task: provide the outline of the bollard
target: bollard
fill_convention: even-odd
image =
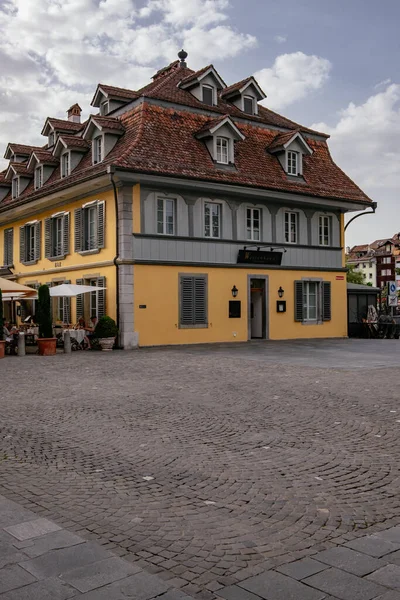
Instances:
[[[24,332],[20,332],[18,336],[18,352],[17,350],[18,356],[25,356],[25,334]]]
[[[64,353],[71,353],[71,338],[70,333],[69,331],[65,331],[64,334]]]

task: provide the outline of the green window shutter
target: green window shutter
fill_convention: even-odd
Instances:
[[[331,321],[331,282],[325,281],[322,284],[322,321]]]
[[[24,264],[26,261],[26,252],[25,235],[26,229],[25,231],[25,226],[21,226],[19,229],[20,235],[20,262]]]
[[[206,277],[203,276],[199,277],[194,277],[194,324],[207,324],[207,282]]]
[[[41,256],[41,223],[40,221],[34,224],[35,229],[34,232],[35,237],[34,248],[34,259],[35,261],[39,261]]]
[[[295,321],[299,322],[303,322],[303,282],[300,280],[294,282],[294,317]]]
[[[97,301],[98,309],[98,313],[97,317],[99,318],[106,315],[106,290],[100,290],[97,292],[98,296],[98,303]],[[99,277],[97,280],[97,286],[102,287],[106,287],[106,278],[104,277]]]
[[[62,253],[64,256],[68,254],[69,254],[69,250],[70,228],[70,213],[65,213],[63,217],[63,248]]]
[[[74,212],[74,223],[75,221],[74,228],[74,244],[75,252],[81,252],[83,249],[83,243],[82,245],[83,237],[83,208],[77,208]]]
[[[105,248],[105,203],[103,200],[102,202],[98,202],[97,207],[97,221],[98,229],[97,236],[98,248]]]
[[[44,227],[45,231],[45,257],[47,258],[51,258],[52,256],[52,220],[50,217],[45,219]]]
[[[79,318],[84,317],[84,294],[80,294],[76,296],[76,321],[80,320],[79,319]],[[76,282],[77,285],[84,285],[84,279],[77,279]]]
[[[194,325],[194,278],[189,276],[181,276],[180,284],[181,288],[180,317],[180,325]]]

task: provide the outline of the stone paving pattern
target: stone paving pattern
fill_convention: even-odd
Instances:
[[[70,356],[7,358],[0,362],[0,380],[9,382],[0,397],[0,493],[60,527],[100,546],[187,595],[207,600],[238,589],[242,600],[269,597],[266,590],[282,586],[285,600],[305,589],[310,600],[332,596],[347,600],[339,584],[344,581],[364,600],[385,594],[388,586],[397,589],[397,565],[400,570],[400,542],[394,527],[400,523],[399,456],[398,341],[283,343],[145,350],[129,353],[75,353]],[[341,551],[328,556],[323,553],[339,546]],[[325,590],[323,582],[329,580],[333,589]],[[354,552],[350,561],[343,548]],[[373,368],[376,355],[379,368]]]

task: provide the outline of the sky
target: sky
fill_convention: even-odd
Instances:
[[[78,101],[83,109],[85,118],[95,110],[89,106],[98,82],[134,89],[146,84],[155,71],[173,61],[182,46],[188,53],[187,65],[195,70],[212,62],[228,85],[254,73],[266,95],[266,106],[304,125],[330,134],[329,146],[334,160],[378,205],[376,215],[359,217],[347,230],[346,245],[351,246],[390,236],[400,231],[400,215],[397,209],[400,186],[400,71],[400,38],[398,30],[400,3],[396,0],[284,0],[102,0],[0,0],[0,157],[4,152],[8,142],[42,144],[46,141],[40,134],[47,116],[64,118],[68,107]],[[6,162],[0,158],[0,167],[5,168]]]

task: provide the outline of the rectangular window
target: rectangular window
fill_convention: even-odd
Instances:
[[[102,162],[103,158],[103,145],[102,136],[99,136],[94,139],[93,144],[94,142],[94,163],[98,163]]]
[[[390,257],[383,257],[382,263],[385,264],[390,264],[392,260],[392,258]]]
[[[294,212],[285,212],[285,222],[284,226],[285,230],[285,243],[291,243],[296,244],[298,241],[298,213]]]
[[[35,168],[34,181],[35,179],[35,189],[38,189],[42,187],[43,183],[43,170],[41,166]]]
[[[301,281],[295,281],[295,321],[306,323],[319,323],[331,320],[331,283],[327,281],[299,280]]]
[[[369,273],[369,279],[372,279],[373,278],[373,274],[371,273]]]
[[[363,269],[367,268],[366,267],[366,263],[363,263],[362,266]]]
[[[260,230],[261,214],[261,210],[257,208],[247,208],[246,223],[246,239],[254,241],[260,241]]]
[[[221,238],[221,205],[212,203],[205,203],[204,207],[205,229],[205,237],[216,238]]]
[[[216,142],[216,148],[217,156],[216,161],[219,163],[224,164],[228,164],[229,162],[229,142],[227,138],[219,137],[217,137]]]
[[[60,258],[64,258],[69,252],[70,222],[70,213],[58,213],[50,217],[45,219],[45,257],[49,259]]]
[[[40,258],[40,252],[41,240],[40,231],[41,225],[39,221],[33,221],[19,228],[20,234],[20,262],[24,264],[37,262]]]
[[[48,146],[50,147],[54,145],[55,141],[55,133],[51,131],[48,137]]]
[[[97,251],[105,246],[105,201],[96,201],[75,210],[74,215],[75,224],[74,228],[75,234],[75,252]]]
[[[157,198],[157,233],[167,235],[174,235],[175,231],[175,200],[167,198]]]
[[[318,286],[317,282],[303,282],[303,320],[308,321],[317,320],[318,310]]]
[[[213,106],[214,102],[214,90],[211,86],[203,85],[202,88],[202,99],[203,103],[208,105]]]
[[[4,230],[4,253],[3,266],[13,266],[13,237],[14,232],[13,228],[9,228]]]
[[[331,216],[319,215],[319,246],[331,246]]]
[[[61,177],[65,177],[69,176],[70,172],[70,160],[69,151],[61,156]]]
[[[14,177],[12,180],[12,196],[13,198],[17,198],[19,195],[19,179],[18,177]]]
[[[81,294],[77,296],[76,303],[76,317],[78,321],[82,316],[87,321],[94,317],[98,319],[105,314],[106,289],[87,293],[89,294]],[[103,276],[98,278],[82,279],[77,279],[76,282],[79,285],[86,285],[106,288],[106,280]]]
[[[92,250],[97,248],[97,206],[93,206],[85,210],[85,231],[84,235],[85,241],[85,250]]]
[[[181,328],[187,328],[194,327],[203,328],[208,326],[207,278],[207,275],[193,275],[180,275],[180,315],[179,324]]]
[[[244,112],[247,114],[253,115],[254,113],[254,100],[253,98],[248,96],[244,96],[243,100],[243,104]]]
[[[290,175],[298,175],[298,152],[288,151],[287,154],[287,173]]]

